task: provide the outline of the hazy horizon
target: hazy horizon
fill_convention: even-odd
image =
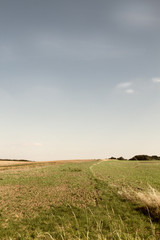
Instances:
[[[139,0],[133,1],[119,0],[80,0],[51,0],[29,0],[25,1],[19,0],[6,0],[0,2],[0,64],[1,68],[0,75],[0,130],[1,134],[0,147],[0,158],[40,160],[81,159],[94,158],[104,158],[113,156],[129,158],[137,154],[160,155],[159,143],[160,139],[160,69],[159,65],[160,59],[160,49],[159,45],[160,39],[160,0]]]

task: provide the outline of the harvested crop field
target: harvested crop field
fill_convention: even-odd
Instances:
[[[24,164],[28,164],[26,163],[31,164],[30,162],[20,161],[0,161],[0,166],[4,166],[5,165],[6,166],[11,165]]]

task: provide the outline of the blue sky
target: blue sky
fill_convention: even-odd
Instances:
[[[160,1],[138,0],[134,1],[120,0],[58,0],[26,0],[1,0],[0,5],[0,130],[1,135],[0,146],[0,158],[12,158],[38,160],[48,160],[90,158],[98,158],[114,156],[123,156],[128,158],[136,154],[160,154],[159,144],[160,140],[160,69],[159,65],[160,61]]]

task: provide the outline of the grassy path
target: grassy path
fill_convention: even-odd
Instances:
[[[104,180],[100,178],[97,178],[96,174],[93,169],[94,167],[106,161],[109,161],[105,159],[102,159],[100,160],[89,167],[89,168],[91,172],[94,177],[95,178],[100,180]]]

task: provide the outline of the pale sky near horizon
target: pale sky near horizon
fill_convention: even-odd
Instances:
[[[37,160],[52,160],[67,159],[117,157],[122,156],[128,158],[136,154],[160,155],[160,19],[160,0],[154,0],[47,0],[0,0],[0,131],[0,158],[11,158]]]

